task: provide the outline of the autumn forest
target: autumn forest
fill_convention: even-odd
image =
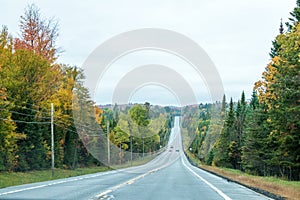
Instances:
[[[29,5],[20,18],[20,33],[18,37],[12,37],[7,27],[3,25],[0,35],[0,171],[18,172],[45,169],[51,169],[51,141],[50,128],[51,114],[50,106],[53,102],[55,111],[54,120],[55,135],[54,139],[55,153],[55,167],[69,169],[80,167],[103,165],[99,160],[95,159],[87,149],[78,135],[73,116],[73,91],[76,90],[84,104],[93,107],[97,123],[115,146],[124,150],[130,150],[142,154],[156,151],[167,145],[168,138],[172,127],[174,116],[181,114],[183,135],[196,135],[191,142],[187,144],[186,149],[207,165],[237,169],[254,175],[281,177],[290,180],[300,180],[300,65],[300,0],[297,0],[297,5],[290,14],[290,19],[286,22],[282,22],[279,26],[279,34],[274,40],[269,53],[270,61],[262,72],[262,78],[253,84],[253,91],[250,101],[246,99],[243,90],[239,101],[235,102],[225,94],[222,102],[218,102],[181,108],[157,106],[148,104],[114,105],[110,107],[97,106],[91,99],[88,89],[83,86],[84,72],[80,67],[57,63],[57,59],[61,52],[56,43],[59,33],[57,21],[43,17],[41,11],[34,5]],[[151,136],[143,138],[132,137],[133,132],[137,135],[143,132],[141,127],[149,127],[146,132],[151,132]],[[221,117],[219,121],[214,121],[210,118],[217,109]],[[123,161],[121,156],[114,161],[118,163]],[[88,126],[86,122],[82,121],[82,126]],[[130,120],[132,126],[127,126]]]

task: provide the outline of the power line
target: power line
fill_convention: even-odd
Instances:
[[[30,114],[24,113],[19,112],[6,109],[1,109],[0,107],[0,110],[7,110],[8,112],[17,114],[25,116],[35,117],[43,119],[51,119],[51,117],[42,116],[38,116]],[[15,107],[17,107],[22,109],[27,110],[33,111],[39,113],[45,113],[48,115],[50,115],[50,113],[30,108],[26,108],[26,107],[15,104],[12,105]],[[57,124],[60,123],[66,123],[62,120],[61,120],[63,117],[59,115],[58,116],[54,116],[55,121],[59,123],[54,123],[57,125],[62,128],[68,129],[64,127]],[[93,129],[86,125],[79,123],[77,123],[75,124],[90,131],[99,131],[94,129]],[[7,98],[15,100],[15,101],[23,103],[27,105],[35,106],[37,105],[32,104],[10,97],[6,96]],[[68,121],[74,120],[72,116],[65,115],[64,117],[67,118]],[[26,123],[26,121],[18,120],[10,120],[12,121],[22,123]],[[45,123],[49,123],[47,122],[27,122],[30,123],[38,123],[40,124]],[[0,96],[4,94],[3,93],[1,94],[0,92]],[[7,122],[7,118],[2,120],[6,120]],[[47,109],[45,110],[49,110],[49,111],[51,110]],[[15,102],[10,102],[13,103]],[[70,128],[69,130],[71,131]]]
[[[49,113],[44,111],[39,110],[25,107],[20,105],[15,104],[15,102],[9,102],[11,103],[13,107],[17,107],[23,109],[32,111],[42,113],[49,115],[50,112],[49,110],[49,112]],[[27,105],[35,106],[37,105],[27,103]],[[50,109],[44,108],[40,107],[45,110],[48,110]],[[2,101],[4,101],[3,99]]]
[[[69,131],[77,134],[78,132],[73,130],[60,125],[56,123],[54,123],[55,125],[61,128]],[[99,135],[94,135],[84,134],[82,135],[96,136],[101,136]],[[94,130],[92,131],[96,131],[98,130]],[[105,135],[104,133],[103,135]]]
[[[22,103],[26,105],[32,106],[36,106],[38,105],[27,103],[29,102],[22,101],[18,99],[8,96],[7,95],[6,93],[5,96],[4,93],[0,94],[1,97],[1,95],[9,99],[11,99],[18,102]],[[51,109],[47,108],[43,108],[44,110],[48,110],[50,113]]]
[[[90,128],[90,126],[82,124],[83,123],[74,122],[74,118],[69,116],[64,116],[67,118],[69,118],[65,121],[61,120],[62,118],[62,116],[57,116],[53,118],[57,120],[54,120],[59,123],[64,123],[68,120],[68,122],[71,122],[71,119],[75,125],[88,129],[92,131],[98,131],[95,129]]]
[[[72,117],[68,115],[62,115],[64,116],[60,115],[56,115],[58,116],[54,116],[54,120],[57,121],[62,121],[60,122],[69,121],[69,122],[73,121],[73,117]]]
[[[22,113],[10,110],[6,109],[4,109],[0,108],[0,110],[8,111],[8,112],[21,115],[26,116],[35,117],[45,119],[50,119],[50,117],[46,117],[34,115]]]
[[[33,111],[39,113],[43,113],[49,115],[49,113],[47,112],[42,111],[34,109],[23,107],[25,106],[21,106],[19,105],[13,104],[13,107],[17,107],[22,109],[27,110]]]
[[[91,126],[85,125],[77,122],[75,123],[74,121],[74,125],[77,127],[85,128],[92,131],[97,131],[97,130],[90,127]],[[56,120],[56,122],[61,123],[66,123],[64,121],[60,120]],[[99,127],[99,128],[103,129],[100,127]]]
[[[59,127],[74,133],[77,133],[77,131],[72,130],[63,126],[56,123],[54,123],[55,125]]]
[[[13,122],[20,123],[35,124],[50,124],[50,122],[35,122],[31,121],[31,122],[19,120],[14,120],[10,119],[0,118],[0,120],[5,121]]]
[[[99,130],[103,130],[102,129],[100,126],[98,130],[97,129],[93,129],[87,126],[83,126],[79,124],[75,124],[79,126],[75,126],[76,130],[78,128],[76,127],[80,127],[84,130],[96,132],[99,132]],[[75,132],[73,130],[66,128],[62,125],[60,125],[60,124],[56,122],[57,123],[53,123],[56,125],[62,128],[67,130]]]
[[[55,120],[55,122],[61,123],[65,123],[67,121],[72,123],[72,121],[70,120],[62,121],[64,120]],[[80,125],[78,126],[89,128],[88,126],[78,123],[76,123],[76,125]],[[70,116],[69,119],[72,119]],[[56,119],[58,119],[57,117]],[[68,117],[68,116],[67,115],[67,117]],[[54,119],[55,119],[55,118],[54,117]],[[74,124],[75,124],[75,123],[74,122]]]
[[[44,119],[51,119],[51,117],[47,117],[34,115],[18,112],[6,109],[0,108],[0,110],[9,111],[7,112],[18,114],[23,116],[27,116],[39,118]],[[58,124],[61,123],[65,123],[65,121],[61,120],[62,118],[61,116],[57,116],[55,121],[57,122],[55,124],[60,127],[72,131],[71,129],[66,128],[61,125]],[[1,120],[10,121],[18,122],[23,123],[50,123],[48,122],[29,122],[21,120],[10,120],[2,118],[1,119]],[[97,130],[90,128],[90,126],[79,123],[77,123],[75,124],[83,128],[87,129],[91,131],[97,131]],[[73,121],[73,118],[69,116],[66,116],[68,119],[70,123],[72,118]],[[27,109],[29,109],[28,107]]]

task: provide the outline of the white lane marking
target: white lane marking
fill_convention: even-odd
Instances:
[[[150,174],[157,171],[162,168],[164,167],[160,167],[155,169],[154,169],[147,172],[136,177],[126,181],[122,183],[112,187],[109,189],[97,195],[93,198],[92,199],[96,198],[99,199],[101,197],[105,196],[114,191],[118,189],[127,185],[133,184],[133,183],[142,178],[148,175],[149,174]]]
[[[69,180],[64,180],[48,183],[50,184],[45,184],[31,187],[20,189],[10,191],[6,192],[0,193],[0,196],[16,193],[24,191],[36,189],[50,186],[64,183],[77,181],[79,180],[92,178],[105,175],[110,174],[116,173],[116,171],[110,171],[108,172],[102,173],[89,176],[76,178],[73,178]]]
[[[93,197],[89,200],[94,200],[95,198],[97,199],[101,199],[108,195],[110,193],[117,190],[118,189],[127,185],[131,185],[132,184],[138,180],[148,175],[164,168],[168,166],[177,160],[177,159],[170,163],[170,160],[171,156],[165,152],[164,159],[168,159],[168,162],[161,166],[151,170],[145,173],[133,178],[110,188],[102,192],[94,197]],[[164,154],[160,155],[163,156],[163,155]],[[111,196],[113,196],[112,194]],[[179,156],[178,157],[179,159]]]
[[[24,191],[29,190],[40,188],[48,186],[49,185],[42,185],[38,186],[32,187],[16,190],[3,193],[0,194],[0,196],[3,195],[5,195],[15,193]]]
[[[211,188],[215,191],[226,200],[233,200],[229,197],[216,187],[205,179],[195,172],[189,167],[186,165],[183,159],[183,156],[181,159],[184,166],[192,173],[197,177],[203,181],[205,183]]]

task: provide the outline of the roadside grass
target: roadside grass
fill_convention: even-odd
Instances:
[[[274,177],[263,177],[251,175],[242,172],[238,170],[236,170],[225,168],[221,168],[210,166],[204,165],[200,165],[199,167],[215,173],[219,174],[228,178],[249,186],[261,189],[288,199],[294,200],[299,199],[300,195],[300,181],[289,181]]]
[[[110,170],[108,167],[104,166],[97,166],[99,167],[80,168],[74,169],[76,170],[66,169],[55,169],[54,172],[54,177],[52,177],[52,175],[51,170],[42,170],[26,172],[0,172],[0,188],[30,183],[45,181],[58,179],[65,178],[82,175],[100,172]]]
[[[144,158],[140,158],[132,161],[132,165],[131,166],[131,162],[127,162],[121,165],[112,166],[109,168],[105,166],[92,167],[82,168],[76,168],[75,170],[67,169],[62,169],[56,168],[54,171],[54,177],[52,177],[52,171],[50,170],[41,170],[25,172],[0,172],[0,188],[25,184],[59,179],[89,174],[106,171],[114,169],[127,168],[125,167],[136,166],[141,165],[146,163],[153,159],[155,157],[146,157]]]
[[[188,152],[186,152],[191,161],[196,165],[201,168],[214,173],[218,174],[222,176],[243,184],[252,187],[267,191],[273,194],[278,195],[284,198],[284,199],[295,200],[299,199],[300,195],[300,181],[289,181],[274,177],[264,177],[252,175],[237,170],[226,168],[222,168],[211,166],[201,164],[199,160],[193,155]]]
[[[112,165],[111,168],[116,169],[126,168],[129,167],[133,166],[137,166],[145,164],[155,158],[155,156],[147,156],[143,158],[139,158],[132,161],[132,163],[129,161],[126,162],[121,164],[122,165]]]

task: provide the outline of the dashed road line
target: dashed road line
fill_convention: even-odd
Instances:
[[[108,194],[114,191],[127,185],[131,185],[132,184],[138,180],[145,177],[146,176],[159,170],[165,167],[165,165],[162,166],[157,168],[156,168],[147,172],[136,177],[119,184],[108,189],[104,191],[92,198],[89,200],[102,199],[107,196],[109,196]],[[112,196],[111,194],[110,196]]]

